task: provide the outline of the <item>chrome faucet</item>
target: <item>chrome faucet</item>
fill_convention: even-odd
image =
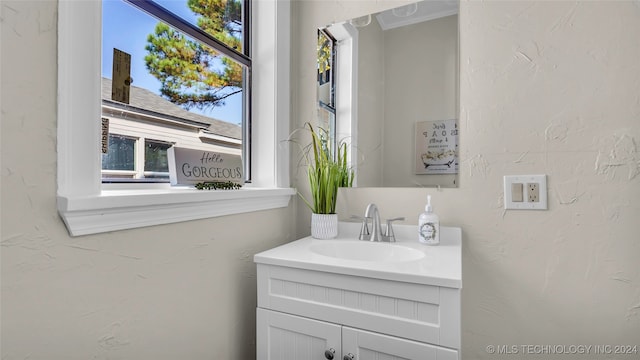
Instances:
[[[379,212],[377,206],[372,203],[367,206],[365,213],[365,220],[372,217],[372,231],[370,236],[368,240],[371,241],[377,242],[381,241],[382,237],[382,231],[380,221]]]
[[[375,204],[371,203],[366,208],[362,226],[359,238],[361,240],[376,242],[394,242],[396,241],[392,226],[392,221],[405,220],[404,217],[389,219],[386,222],[386,228],[383,234],[378,208]],[[368,219],[372,219],[372,228],[370,233],[368,226]]]

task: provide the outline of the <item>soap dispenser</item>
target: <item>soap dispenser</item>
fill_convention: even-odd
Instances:
[[[440,241],[439,240],[440,231],[439,224],[439,220],[438,216],[434,213],[431,204],[431,195],[427,195],[427,204],[425,207],[425,211],[419,215],[418,224],[418,230],[419,242],[424,244],[431,245],[438,245]]]

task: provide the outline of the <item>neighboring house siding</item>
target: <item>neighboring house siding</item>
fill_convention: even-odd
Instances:
[[[131,86],[129,104],[122,103],[110,100],[111,96],[111,79],[102,78],[102,117],[109,120],[109,134],[115,136],[121,136],[137,140],[134,144],[130,143],[124,147],[120,145],[110,149],[107,164],[103,163],[103,179],[108,178],[112,181],[118,179],[145,179],[151,176],[163,178],[168,182],[168,173],[163,170],[155,170],[161,172],[147,173],[145,166],[145,140],[172,144],[178,147],[237,155],[242,156],[241,135],[241,127],[236,125],[188,111],[145,89]],[[129,159],[124,164],[115,160],[121,158]],[[135,169],[130,169],[132,163]]]
[[[111,100],[111,79],[102,78],[102,94],[103,106],[125,108],[133,112],[138,109],[141,116],[147,114],[158,117],[165,117],[168,121],[179,122],[206,130],[217,135],[234,139],[242,139],[242,133],[241,126],[191,112],[188,111],[155,94],[148,90],[134,86],[130,87],[130,101],[129,105],[116,102]]]
[[[114,134],[171,142],[177,146],[183,147],[241,155],[241,148],[237,146],[235,147],[214,144],[203,142],[199,136],[199,129],[160,124],[156,124],[146,121],[131,120],[108,116],[103,116],[110,120],[110,133]]]

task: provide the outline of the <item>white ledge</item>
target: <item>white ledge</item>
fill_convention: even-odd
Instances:
[[[58,196],[58,210],[71,236],[76,236],[171,223],[264,210],[286,207],[295,190],[290,188],[251,189],[247,188],[239,190],[202,191],[193,189],[129,190],[103,190],[101,195],[77,198]]]

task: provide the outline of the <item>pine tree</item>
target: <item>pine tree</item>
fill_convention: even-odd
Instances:
[[[146,49],[148,53],[145,57],[146,66],[150,73],[161,82],[160,94],[170,101],[187,109],[195,108],[201,110],[223,105],[226,98],[242,91],[242,66],[209,47],[189,38],[163,23],[158,23],[153,34],[148,35]],[[241,29],[242,8],[240,0],[188,0],[188,8],[198,15],[197,25],[206,32],[236,50],[242,51],[242,34]]]

